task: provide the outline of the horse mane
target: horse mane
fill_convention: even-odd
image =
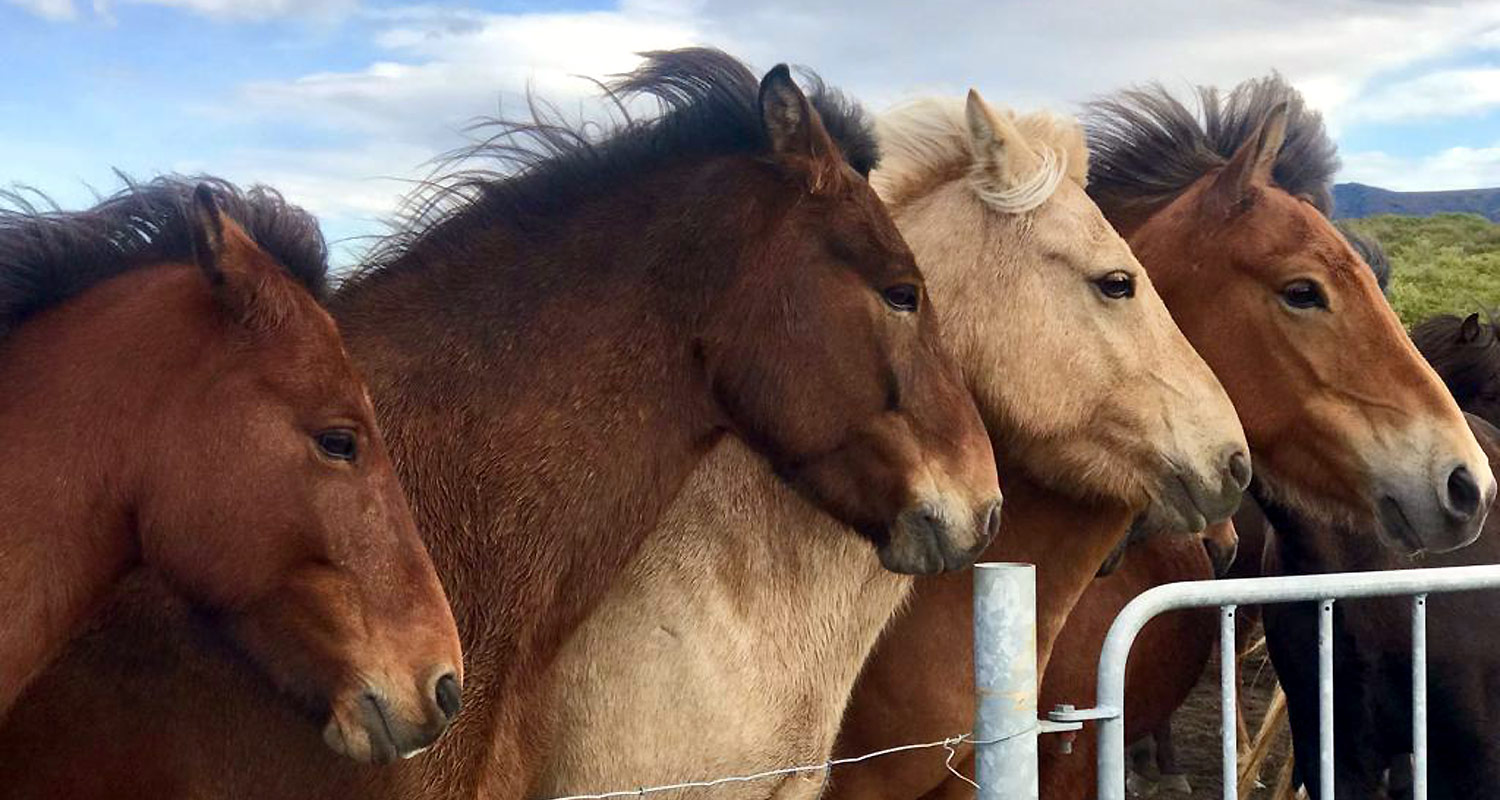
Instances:
[[[425,182],[406,200],[397,231],[376,244],[364,265],[344,283],[346,287],[390,268],[420,244],[435,246],[439,233],[470,224],[524,229],[528,224],[559,217],[611,187],[626,185],[643,174],[689,159],[768,152],[769,145],[759,116],[759,78],[738,60],[714,48],[643,52],[644,65],[610,83],[598,83],[605,103],[604,120],[569,124],[552,104],[528,95],[528,119],[484,119],[470,129],[485,134],[481,141],[439,159],[439,171],[450,171]],[[880,159],[873,129],[863,109],[808,70],[798,70],[808,97],[849,165],[866,177]],[[652,99],[658,114],[639,119],[627,108],[631,100]]]
[[[928,98],[915,99],[878,116],[876,125],[882,156],[880,167],[872,179],[883,199],[893,208],[931,188],[935,184],[968,175],[975,160],[965,115],[965,102],[958,98]],[[1021,134],[1022,143],[1043,162],[1037,184],[1047,190],[1025,198],[1025,202],[1017,205],[996,203],[980,183],[980,175],[969,175],[979,197],[1000,212],[1019,213],[1035,208],[1051,196],[1063,176],[1081,186],[1086,186],[1090,158],[1082,128],[1076,120],[1044,111],[1020,115],[1009,109],[991,106],[994,111],[1009,118]]]
[[[1336,145],[1327,134],[1320,114],[1307,108],[1301,94],[1276,72],[1268,76],[1243,82],[1226,95],[1213,87],[1197,86],[1194,91],[1198,108],[1195,112],[1157,83],[1130,89],[1086,104],[1083,118],[1092,157],[1089,192],[1111,220],[1128,211],[1149,215],[1174,200],[1197,180],[1223,165],[1247,141],[1277,104],[1288,104],[1287,136],[1272,168],[1275,183],[1290,194],[1307,198],[1325,217],[1332,212],[1331,182],[1339,167]]]
[[[1479,335],[1471,341],[1465,341],[1460,332],[1466,318],[1453,315],[1438,315],[1421,322],[1411,330],[1410,336],[1419,351],[1439,375],[1455,397],[1461,401],[1488,388],[1500,386],[1500,322],[1492,309],[1479,314]]]
[[[1337,220],[1333,224],[1372,271],[1383,294],[1387,292],[1392,270],[1392,266],[1386,253],[1380,243],[1373,236],[1365,234],[1344,220]]]
[[[36,313],[60,304],[102,282],[132,270],[160,263],[193,261],[191,197],[199,183],[211,186],[221,211],[234,220],[293,277],[320,299],[327,287],[327,248],[315,218],[268,187],[256,186],[244,191],[225,180],[206,176],[163,176],[146,183],[136,183],[122,175],[126,187],[87,210],[67,212],[36,190],[0,191],[0,339]]]

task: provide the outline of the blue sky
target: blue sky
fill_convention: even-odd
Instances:
[[[1415,3],[1386,0],[1238,0],[1234,3],[1171,0],[1011,2],[875,0],[564,0],[454,4],[351,0],[0,0],[0,46],[8,77],[0,87],[0,182],[36,185],[70,207],[117,187],[111,167],[142,177],[165,171],[212,172],[239,182],[269,182],[322,217],[341,263],[358,258],[360,235],[375,233],[429,158],[463,144],[466,121],[514,107],[529,85],[569,109],[585,109],[592,90],[575,76],[627,71],[639,50],[695,44],[719,45],[763,69],[779,61],[806,64],[877,109],[909,96],[980,88],[993,103],[1061,109],[1129,83],[1158,79],[1174,87],[1200,82],[1226,85],[1279,68],[1324,112],[1340,144],[1346,178],[1404,190],[1500,185],[1500,2]]]

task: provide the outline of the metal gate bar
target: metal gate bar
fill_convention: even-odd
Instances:
[[[1428,781],[1426,723],[1427,709],[1425,616],[1427,594],[1500,588],[1500,565],[1475,566],[1173,583],[1143,592],[1123,609],[1111,626],[1100,654],[1096,708],[1053,712],[1051,719],[1061,722],[1099,721],[1098,800],[1125,800],[1124,676],[1127,658],[1138,632],[1155,616],[1171,610],[1200,607],[1220,607],[1221,645],[1232,655],[1236,606],[1290,602],[1319,602],[1320,760],[1325,800],[1333,800],[1332,612],[1334,599],[1413,595],[1413,771],[1415,800],[1425,800]],[[979,746],[978,773],[981,798],[1036,799],[1035,735],[1019,728],[1022,710],[1035,709],[1035,696],[1026,701],[1001,691],[1011,702],[996,704],[995,684],[978,675],[981,687],[976,735]],[[1225,798],[1235,798],[1236,730],[1232,718],[1235,693],[1233,663],[1221,663],[1221,698],[1225,705],[1222,729]],[[990,582],[976,572],[976,657],[985,652],[1020,653],[1016,644],[1005,645],[988,638],[997,631],[983,617],[1006,613],[993,602],[981,603],[978,596]],[[995,757],[1002,751],[1031,754],[1029,764]],[[1034,650],[1034,596],[1022,601],[1032,616],[1029,645]],[[983,743],[1002,737],[1018,737],[1021,741],[1006,747],[1011,738],[992,746]],[[1020,682],[1035,690],[1035,670]],[[1005,725],[992,715],[1012,713]],[[1018,782],[1008,782],[1006,775],[1024,775]],[[1016,628],[1014,621],[1000,627]]]
[[[1323,599],[1320,604],[1318,622],[1318,663],[1320,798],[1334,798],[1334,716],[1333,691],[1333,599]]]

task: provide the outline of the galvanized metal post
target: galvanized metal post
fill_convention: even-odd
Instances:
[[[1412,684],[1413,800],[1426,800],[1428,791],[1427,692],[1426,594],[1418,594],[1412,597]]]
[[[1220,655],[1221,709],[1222,787],[1224,800],[1238,800],[1237,767],[1238,728],[1237,724],[1236,643],[1235,605],[1228,604],[1220,607]]]
[[[1035,582],[1035,568],[1032,564],[984,563],[974,568],[974,652],[976,696],[978,700],[974,733],[976,773],[979,800],[1035,800],[1038,796],[1037,702]]]
[[[1322,599],[1319,608],[1318,642],[1319,727],[1320,800],[1333,800],[1335,795],[1334,784],[1334,712],[1333,695],[1334,691],[1333,674],[1333,599]]]

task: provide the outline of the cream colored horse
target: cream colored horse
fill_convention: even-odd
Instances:
[[[879,127],[885,158],[872,178],[925,270],[933,303],[1005,463],[1021,462],[1030,480],[1056,493],[1115,503],[1129,517],[1142,511],[1160,528],[1196,529],[1237,503],[1242,482],[1229,462],[1244,458],[1245,440],[1224,391],[1175,327],[1144,271],[1083,191],[1087,153],[1077,123],[1041,113],[1020,117],[993,110],[972,92],[967,102],[921,101],[884,117]],[[550,762],[532,797],[622,789],[823,762],[830,753],[852,685],[880,632],[908,594],[913,580],[881,570],[871,547],[782,487],[747,448],[727,438],[702,464],[634,562],[558,659],[551,703]],[[723,786],[696,795],[709,798],[813,797],[821,790],[821,774]],[[1050,531],[1059,549],[1071,546],[1069,529]],[[1113,542],[1090,551],[1095,569]]]

